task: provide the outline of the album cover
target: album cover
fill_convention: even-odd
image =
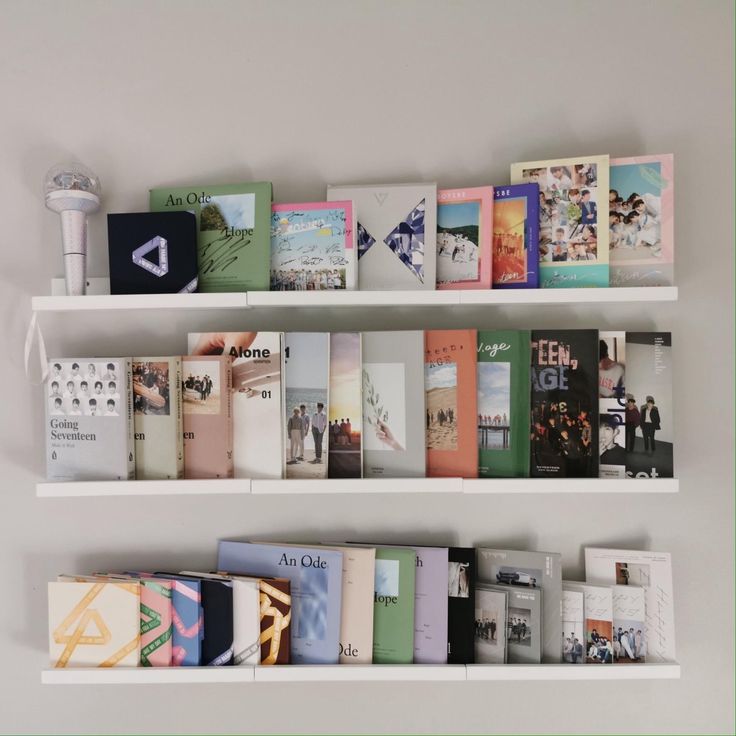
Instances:
[[[52,582],[48,584],[49,651],[51,665],[56,668],[77,667],[136,667],[139,661],[140,621],[140,589],[137,582],[77,582],[69,580],[62,582]]]
[[[111,582],[132,580],[139,586],[140,602],[140,666],[167,667],[172,665],[172,636],[173,632],[172,601],[172,581],[155,580],[128,573],[95,573],[89,576],[59,576],[58,580],[72,580],[78,582],[91,582],[100,581]]]
[[[563,662],[573,664],[586,664],[586,649],[584,603],[584,596],[583,591],[566,589],[566,582],[563,580],[562,605],[562,622]]]
[[[219,478],[234,478],[233,461],[232,376],[232,358],[228,355],[201,356],[182,356],[182,391],[184,454],[184,477],[188,479]]]
[[[475,662],[479,664],[502,664],[506,663],[507,609],[509,592],[496,587],[479,584],[476,589],[475,608],[475,624],[474,628],[475,642]]]
[[[216,573],[202,573],[183,571],[181,575],[203,579],[225,581],[232,587],[233,652],[231,664],[235,666],[260,664],[260,601],[259,580],[242,576],[228,575],[223,575]]]
[[[358,267],[358,279],[361,290],[434,290],[436,279],[437,192],[436,184],[419,183],[415,184],[351,185],[327,187],[327,201],[351,200],[355,208]]]
[[[190,211],[196,216],[199,278],[199,292],[236,292],[269,290],[270,240],[270,227],[272,188],[270,181],[230,185],[159,188],[150,190],[150,209],[155,212]]]
[[[342,591],[342,553],[326,548],[220,541],[218,545],[218,570],[244,575],[286,578],[291,582],[291,663],[296,664],[337,664],[339,660],[339,645]]]
[[[539,288],[539,185],[535,183],[494,187],[492,278],[493,288],[509,289],[514,288]]]
[[[611,286],[668,286],[674,284],[674,166],[672,154],[610,159],[609,223]]]
[[[646,655],[649,662],[675,662],[675,633],[671,554],[646,551],[622,550],[585,547],[586,579],[590,582],[603,585],[621,585],[645,589]]]
[[[493,186],[482,187],[439,190],[437,206],[437,267],[436,280],[438,289],[491,289],[492,239],[494,199]]]
[[[172,618],[173,622],[172,641],[172,666],[199,666],[204,664],[202,649],[203,627],[203,614],[201,588],[201,581],[197,579],[185,579],[179,576],[166,573],[158,573],[130,572],[126,574],[144,579],[151,579],[155,581],[170,581],[172,594]]]
[[[107,214],[110,294],[151,294],[196,292],[198,285],[197,238],[196,217],[190,212],[150,212],[140,213]]]
[[[271,254],[270,275],[271,291],[342,290],[356,289],[357,261],[355,215],[352,201],[334,201],[272,205],[271,226]]]
[[[474,648],[474,629],[476,573],[476,553],[474,548],[450,547],[448,551],[448,629],[447,660],[448,664],[471,664],[475,661]]]
[[[531,334],[531,454],[530,473],[532,477],[599,477],[598,434],[598,366],[599,346],[597,330],[534,330]]]
[[[392,332],[366,332],[362,334],[363,428],[363,475],[368,478],[375,477],[395,478],[404,477],[424,477],[426,473],[426,452],[424,440],[425,398],[423,378],[424,331],[396,331]]]
[[[477,332],[477,428],[479,463],[478,475],[483,478],[500,477],[529,477],[529,451],[528,428],[530,399],[529,376],[531,335],[529,331],[494,330]]]
[[[448,548],[413,546],[407,547],[416,553],[415,581],[414,646],[413,663],[418,664],[446,664],[448,660],[447,648],[445,639],[448,628],[448,610],[449,598],[447,594],[445,574],[449,564],[449,555]]]
[[[188,351],[190,356],[209,355],[228,355],[232,357],[233,393],[233,451],[234,473],[236,478],[280,479],[283,475],[284,462],[282,432],[282,332],[222,332],[218,333],[188,333]]]
[[[374,603],[373,664],[412,664],[414,655],[415,587],[416,565],[416,554],[412,549],[377,547],[376,551],[375,564]]]
[[[625,387],[626,345],[626,332],[600,331],[599,339],[599,478],[626,478],[626,433],[625,420],[626,410]]]
[[[646,589],[629,585],[611,585],[612,595],[613,637],[614,663],[623,664],[642,663],[646,662],[647,645],[646,610]]]
[[[45,385],[46,427],[46,454],[47,480],[52,481],[131,480],[135,477],[135,444],[133,432],[132,369],[130,358],[100,358],[70,359],[51,359]]]
[[[283,428],[284,438],[286,478],[323,479],[327,477],[328,462],[329,416],[328,392],[329,386],[330,333],[314,333],[286,332],[284,336],[284,352],[285,398]]]
[[[544,616],[546,612],[545,593],[539,588],[531,586],[511,586],[479,583],[476,598],[482,589],[506,594],[506,616],[505,623],[506,661],[510,664],[538,664],[545,660],[543,636],[547,626]]]
[[[612,664],[614,655],[612,591],[610,586],[600,586],[583,583],[564,581],[563,589],[582,593],[584,601],[585,627],[585,663],[590,664]]]
[[[182,394],[182,372],[181,357],[136,357],[132,358],[136,479],[143,480],[177,479],[184,477]]]
[[[425,364],[424,381],[426,400],[426,420],[427,476],[474,478],[478,476],[477,405],[477,330],[431,330],[425,332]]]
[[[362,422],[361,334],[357,332],[330,333],[329,362],[329,375],[328,478],[361,478],[363,461]]]
[[[626,332],[627,369],[626,374],[626,476],[636,478],[649,477],[673,478],[674,474],[673,462],[674,428],[672,381],[673,360],[671,332]]]
[[[601,216],[605,216],[605,194],[609,187],[609,155],[599,155],[511,164],[511,180],[513,184],[539,184],[539,227],[540,287],[546,288],[609,287],[609,230]]]
[[[561,636],[562,606],[561,554],[555,553],[525,551],[499,550],[480,548],[477,552],[478,580],[506,587],[510,590],[543,591],[544,596],[541,622],[544,628],[541,632],[542,655],[544,663],[560,663],[562,658]],[[509,596],[509,620],[516,619],[523,622],[523,615],[511,613],[514,606],[514,599]],[[513,661],[511,643],[514,637],[513,632],[508,634],[509,662]]]
[[[184,572],[176,574],[157,572],[156,576],[166,577],[186,582],[194,581],[199,583],[202,627],[201,656],[201,664],[205,666],[225,666],[233,664],[233,590],[232,581],[225,579],[213,579],[199,573]]]

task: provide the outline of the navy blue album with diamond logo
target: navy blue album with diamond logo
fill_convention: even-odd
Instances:
[[[187,293],[197,291],[198,271],[196,218],[192,212],[177,211],[162,213],[129,213],[108,215],[108,245],[111,294],[170,293]]]

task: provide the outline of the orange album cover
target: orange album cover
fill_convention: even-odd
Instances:
[[[425,374],[427,477],[454,477],[473,478],[478,477],[478,445],[476,435],[477,395],[477,330],[438,330],[425,332]]]

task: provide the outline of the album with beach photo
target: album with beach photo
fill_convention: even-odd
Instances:
[[[493,186],[438,190],[437,217],[437,289],[491,289],[491,240],[493,224]]]
[[[327,428],[329,449],[328,458],[328,478],[361,478],[363,458],[362,427],[362,381],[361,364],[362,360],[361,333],[330,333],[329,364],[329,423]]]
[[[453,477],[474,478],[478,476],[477,407],[477,330],[431,330],[425,332],[425,365],[427,477]]]
[[[283,419],[286,478],[313,479],[327,478],[328,460],[328,432],[329,410],[328,397],[329,379],[330,333],[286,332],[284,336],[284,366],[285,398]]]
[[[189,211],[196,215],[199,278],[198,292],[236,292],[269,290],[270,252],[271,252],[270,231],[272,186],[270,181],[229,185],[158,188],[150,189],[150,209],[154,212]]]
[[[484,478],[497,477],[529,477],[529,452],[528,429],[530,400],[529,379],[530,353],[530,332],[526,330],[518,331],[478,331],[477,354],[477,388],[478,396],[477,419],[477,437],[479,452],[479,476]]]

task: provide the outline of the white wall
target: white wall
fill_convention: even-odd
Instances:
[[[557,2],[162,2],[6,2],[0,8],[0,198],[4,222],[0,307],[6,350],[0,359],[3,417],[0,451],[0,580],[0,730],[20,732],[396,732],[733,733],[733,360],[733,7],[728,1],[619,0],[615,3]],[[674,330],[677,398],[676,462],[682,482],[679,497],[512,498],[185,498],[36,500],[33,485],[43,472],[41,392],[24,380],[21,352],[33,294],[48,293],[50,277],[61,272],[59,220],[42,206],[41,181],[47,167],[74,155],[102,176],[106,212],[145,210],[150,185],[271,179],[279,201],[320,199],[326,182],[435,179],[447,187],[507,182],[510,162],[588,152],[625,155],[673,151],[676,157],[678,303],[646,306],[397,310],[240,316],[232,313],[41,317],[52,354],[181,353],[187,330],[242,328],[350,329],[523,326]],[[510,546],[562,551],[568,576],[582,574],[582,544],[597,543],[668,550],[674,554],[678,654],[684,673],[680,682],[309,685],[122,688],[64,688],[39,685],[39,671],[46,663],[46,582],[57,573],[113,567],[211,568],[218,537],[239,535],[313,539],[356,538]],[[106,274],[106,223],[102,213],[91,221],[91,274]]]

